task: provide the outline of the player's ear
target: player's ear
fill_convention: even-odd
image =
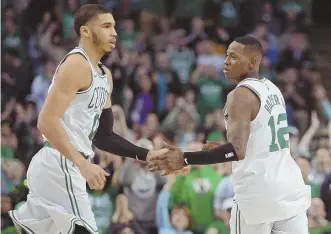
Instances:
[[[81,36],[89,38],[90,36],[90,32],[88,27],[83,25],[83,26],[80,27],[80,34]]]
[[[251,65],[250,69],[254,69],[252,68],[256,67],[257,62],[257,58],[256,57],[252,57],[250,61],[250,67]]]

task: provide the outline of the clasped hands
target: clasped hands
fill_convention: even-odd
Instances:
[[[184,160],[184,153],[179,147],[171,145],[164,143],[165,148],[155,151],[153,150],[149,152],[146,159],[147,163],[147,170],[154,172],[157,171],[163,171],[162,176],[173,175],[185,175],[189,170],[189,166],[187,166]],[[202,150],[207,150],[221,145],[217,142],[207,141],[207,143],[203,145]]]

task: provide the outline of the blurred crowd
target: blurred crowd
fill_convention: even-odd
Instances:
[[[80,5],[87,3],[100,3],[112,10],[116,21],[118,36],[116,49],[101,60],[112,72],[114,87],[112,95],[114,119],[114,131],[137,145],[151,149],[161,149],[164,142],[177,145],[186,151],[200,151],[205,140],[225,142],[225,128],[223,120],[223,109],[227,94],[235,87],[223,76],[222,69],[227,47],[235,37],[248,34],[258,38],[263,46],[264,56],[259,73],[277,84],[282,90],[287,105],[291,153],[301,169],[304,181],[312,187],[312,205],[308,211],[310,234],[331,234],[331,156],[330,152],[331,118],[331,106],[326,94],[328,90],[320,83],[323,78],[317,70],[310,44],[309,30],[310,22],[310,0],[157,0],[55,0],[49,1],[27,0],[2,0],[1,77],[1,231],[8,234],[16,232],[8,215],[8,210],[17,208],[23,203],[28,193],[26,171],[33,156],[44,144],[42,137],[36,126],[38,114],[42,106],[57,65],[67,52],[78,44],[73,28],[73,14]],[[151,234],[155,233],[168,234],[228,234],[233,192],[230,163],[207,166],[192,166],[187,175],[163,177],[158,173],[147,172],[142,162],[123,158],[95,149],[96,155],[94,162],[100,164],[110,175],[103,190],[97,191],[88,189],[100,234]]]

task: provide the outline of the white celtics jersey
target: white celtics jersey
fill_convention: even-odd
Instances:
[[[280,220],[290,218],[305,212],[310,207],[310,187],[305,185],[299,168],[290,153],[287,117],[284,99],[278,87],[268,80],[264,78],[263,79],[247,78],[238,84],[237,87],[243,86],[248,88],[259,97],[261,104],[259,111],[255,119],[251,122],[249,139],[244,160],[233,162],[233,179],[235,194],[235,199],[244,217],[247,224],[255,224]],[[227,127],[227,112],[225,109],[225,119]]]
[[[110,93],[110,83],[106,74],[100,74],[92,64],[86,52],[81,48],[77,47],[68,53],[58,66],[54,75],[54,78],[60,66],[68,56],[78,53],[85,57],[90,66],[92,82],[89,88],[83,91],[77,93],[67,109],[61,119],[61,123],[63,127],[68,135],[71,142],[76,149],[89,157],[93,157],[94,153],[92,149],[92,140],[97,130],[99,123],[99,119],[107,100],[107,98]],[[80,69],[75,67],[71,69]],[[49,90],[52,88],[52,83]],[[101,62],[99,65],[102,66]]]

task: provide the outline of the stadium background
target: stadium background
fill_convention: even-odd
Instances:
[[[264,55],[260,73],[280,86],[287,103],[289,129],[292,155],[300,166],[306,183],[312,186],[312,207],[308,210],[310,234],[331,233],[331,160],[330,149],[331,119],[330,92],[331,38],[330,1],[290,0],[98,0],[2,0],[1,47],[1,233],[16,233],[8,216],[8,210],[19,207],[26,198],[27,192],[25,173],[32,157],[43,145],[43,141],[36,127],[36,119],[44,100],[56,66],[66,53],[78,43],[72,25],[74,12],[81,5],[87,3],[100,3],[113,11],[117,23],[118,47],[102,61],[113,71],[114,89],[112,96],[115,121],[114,131],[131,141],[145,147],[159,149],[164,141],[192,151],[201,149],[201,142],[208,140],[225,142],[225,136],[222,112],[227,93],[234,88],[224,77],[222,69],[226,48],[235,37],[247,34],[257,37],[263,43]],[[102,191],[89,191],[92,204],[100,234],[111,233],[160,233],[164,234],[215,233],[224,234],[229,233],[228,223],[233,194],[230,164],[195,167],[185,176],[163,178],[159,174],[146,172],[143,164],[96,150],[95,162],[111,173],[106,186]]]

